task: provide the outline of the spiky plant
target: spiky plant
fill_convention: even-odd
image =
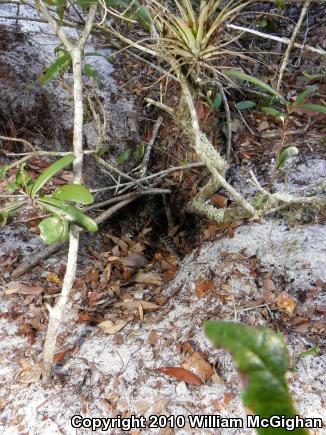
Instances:
[[[229,37],[224,39],[223,32],[225,24],[235,18],[235,16],[252,2],[252,0],[244,2],[240,0],[230,0],[225,3],[224,0],[201,0],[198,13],[196,12],[192,4],[191,0],[174,0],[177,13],[174,13],[162,4],[155,0],[150,0],[149,5],[152,12],[153,23],[159,34],[159,42],[161,49],[166,50],[178,63],[179,67],[186,65],[199,70],[201,66],[205,67],[214,61],[227,55],[245,56],[239,52],[226,48],[235,40]]]

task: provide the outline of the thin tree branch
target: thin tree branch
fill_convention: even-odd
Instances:
[[[300,16],[296,25],[293,32],[292,36],[290,40],[283,59],[279,73],[279,76],[276,89],[279,93],[280,89],[284,72],[288,63],[289,57],[297,36],[301,27],[304,18],[311,3],[311,0],[306,0],[302,8]]]

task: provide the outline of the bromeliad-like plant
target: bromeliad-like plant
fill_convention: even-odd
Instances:
[[[283,336],[265,328],[256,328],[241,324],[219,321],[207,321],[204,326],[205,334],[215,347],[222,347],[228,350],[234,359],[243,380],[244,388],[242,395],[243,403],[249,411],[262,419],[267,419],[273,416],[284,416],[284,418],[295,419],[297,413],[294,406],[292,398],[289,392],[285,376],[290,364],[288,351]],[[259,435],[284,435],[290,433],[286,428],[261,427],[256,429]],[[299,428],[290,432],[294,435],[308,435],[308,430]]]
[[[69,202],[71,202],[88,205],[93,203],[93,197],[88,189],[84,186],[80,184],[67,184],[62,186],[57,189],[50,195],[45,195],[42,191],[44,187],[58,172],[67,167],[74,161],[75,157],[73,154],[68,154],[55,162],[43,171],[34,182],[28,172],[23,168],[17,169],[15,182],[9,184],[8,189],[12,192],[19,190],[23,194],[23,199],[12,203],[0,210],[0,218],[4,220],[16,213],[25,205],[33,205],[44,210],[51,212],[52,216],[48,217],[40,222],[39,226],[41,238],[46,244],[50,244],[68,239],[69,235],[69,225],[76,225],[89,231],[94,232],[98,230],[96,222],[76,207]],[[6,167],[1,167],[3,177],[6,171]]]
[[[241,53],[226,49],[226,47],[234,41],[230,38],[224,39],[220,36],[216,41],[216,34],[221,35],[221,31],[225,23],[233,19],[238,13],[249,5],[251,1],[244,2],[237,0],[228,1],[226,5],[222,6],[222,0],[211,0],[207,1],[203,0],[200,3],[199,13],[197,14],[190,0],[175,0],[175,4],[178,11],[179,15],[173,13],[161,3],[155,0],[151,0],[150,5],[154,22],[157,29],[164,38],[160,37],[160,42],[168,52],[178,60],[180,66],[186,65],[199,66],[200,62],[205,63],[229,54],[241,56]]]

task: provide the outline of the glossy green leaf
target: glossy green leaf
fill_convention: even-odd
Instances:
[[[271,107],[262,107],[261,110],[266,113],[271,115],[278,119],[281,119],[283,122],[287,117],[287,115],[280,111]]]
[[[236,107],[237,110],[242,111],[254,108],[255,106],[256,108],[256,103],[252,101],[246,100],[244,101],[242,101],[237,104]]]
[[[214,110],[218,110],[220,107],[222,103],[222,97],[219,92],[215,97],[213,103],[213,108]]]
[[[296,108],[310,111],[320,113],[326,114],[326,106],[324,106],[317,104],[310,103],[306,103],[304,104],[296,105]]]
[[[43,207],[53,213],[60,216],[68,221],[72,224],[77,225],[91,232],[96,232],[98,229],[96,222],[80,210],[73,206],[57,199],[49,197],[38,197],[38,203]]]
[[[291,146],[286,148],[281,151],[276,162],[276,169],[280,169],[284,168],[285,165],[288,160],[293,157],[297,155],[298,155],[299,151],[298,150],[295,146]]]
[[[278,94],[278,92],[269,85],[266,83],[254,77],[239,71],[235,70],[227,70],[223,72],[225,76],[226,76],[230,78],[235,78],[252,83],[252,84],[274,96],[284,103],[286,102],[286,100]]]
[[[31,196],[34,197],[41,188],[55,175],[60,171],[71,164],[74,160],[75,158],[74,154],[68,154],[55,162],[43,171],[39,177],[36,180],[31,191]]]
[[[215,346],[227,349],[231,354],[242,376],[245,385],[242,395],[243,404],[261,418],[268,418],[274,415],[284,416],[288,418],[294,418],[297,413],[288,390],[287,382],[285,376],[289,366],[289,357],[287,348],[282,335],[278,334],[267,328],[255,328],[242,324],[217,321],[209,321],[205,323],[205,334]],[[284,428],[258,428],[257,432],[261,435],[285,435],[290,433]],[[304,429],[294,429],[290,434],[297,435],[308,435],[308,431]]]
[[[52,198],[58,199],[62,201],[72,201],[80,203],[86,205],[92,204],[94,201],[93,197],[88,188],[82,185],[78,184],[68,184],[58,188],[52,195]]]
[[[130,158],[132,154],[132,150],[131,148],[127,148],[122,154],[121,153],[117,159],[117,164],[119,165],[125,162],[130,159]]]
[[[294,104],[295,105],[304,103],[304,100],[306,96],[314,92],[315,92],[318,87],[319,86],[309,86],[302,92],[297,96],[295,101]]]
[[[9,168],[9,166],[8,165],[4,165],[0,167],[0,179],[4,179]]]
[[[40,229],[40,236],[44,243],[49,245],[63,240],[67,240],[69,236],[69,225],[67,220],[53,216],[48,218],[47,218],[42,221],[38,225]]]
[[[101,76],[98,70],[96,70],[93,66],[89,64],[85,64],[84,70],[89,79],[93,81],[99,89],[102,89],[103,85],[102,84]]]
[[[67,67],[71,64],[71,55],[68,53],[66,53],[61,56],[49,67],[40,75],[39,80],[41,84],[42,85],[46,84],[49,81],[56,77],[59,73],[59,72]]]

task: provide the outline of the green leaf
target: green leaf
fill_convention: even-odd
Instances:
[[[298,355],[299,358],[303,358],[309,356],[313,356],[319,353],[320,352],[320,348],[318,346],[314,346],[309,349],[309,350],[302,352]]]
[[[285,165],[288,160],[294,156],[298,155],[299,151],[298,150],[295,146],[291,146],[286,148],[281,151],[276,162],[276,169],[280,169],[284,168]]]
[[[26,192],[29,192],[33,184],[32,180],[29,174],[26,170],[22,170],[18,172],[16,176],[16,181],[15,181],[17,185],[23,187]]]
[[[11,182],[13,183],[10,183],[6,186],[8,191],[11,193],[13,193],[18,190],[19,190],[20,186],[15,182]]]
[[[84,70],[89,79],[93,81],[99,89],[102,89],[103,85],[102,83],[101,76],[98,70],[96,70],[93,66],[89,64],[85,64]]]
[[[128,160],[131,156],[132,154],[132,150],[131,148],[127,148],[122,154],[121,153],[117,159],[117,164],[119,165],[123,163]]]
[[[137,160],[141,160],[144,154],[145,146],[144,148],[144,143],[142,142],[138,144],[136,148],[136,154]]]
[[[222,97],[219,92],[215,97],[213,103],[213,108],[214,110],[218,110],[220,107],[222,103]]]
[[[314,92],[315,92],[318,87],[319,86],[310,86],[308,87],[296,97],[296,99],[293,105],[301,104],[304,103],[304,100],[306,96]]]
[[[242,111],[254,108],[255,106],[256,108],[256,103],[252,101],[247,100],[239,102],[236,106],[236,110],[237,109],[240,111]]]
[[[45,196],[38,198],[38,203],[43,207],[53,213],[65,219],[71,223],[79,226],[91,232],[96,232],[98,229],[96,222],[80,210],[73,206],[57,199]]]
[[[68,166],[73,162],[75,158],[74,154],[68,154],[55,162],[43,171],[43,172],[36,180],[31,191],[31,197],[33,198],[42,187],[55,175],[64,168]]]
[[[65,69],[67,67],[71,64],[71,55],[68,53],[66,53],[61,56],[48,68],[39,76],[39,81],[41,85],[43,85],[57,76],[61,70]]]
[[[4,165],[0,167],[0,179],[4,179],[9,168],[9,166],[8,165]]]
[[[62,23],[63,20],[66,7],[66,0],[56,0],[56,7],[57,13]]]
[[[266,113],[271,115],[278,119],[281,119],[283,122],[287,117],[287,115],[280,111],[271,107],[262,107],[261,110]]]
[[[78,184],[68,184],[58,188],[52,195],[52,198],[58,199],[62,201],[72,201],[87,205],[92,204],[94,201],[93,197],[88,188],[82,185]]]
[[[285,376],[289,366],[289,354],[283,336],[275,333],[271,330],[266,328],[254,328],[246,325],[219,321],[207,321],[204,326],[205,334],[215,346],[225,348],[231,353],[240,372],[245,381],[245,385],[242,395],[243,404],[253,413],[263,418],[268,418],[272,416],[284,416],[288,418],[294,418],[297,413],[294,407],[292,399],[289,393]],[[261,435],[283,435],[290,433],[284,428],[258,428],[257,432]],[[304,429],[294,429],[290,434],[297,435],[308,435],[308,431]]]
[[[141,6],[137,9],[136,14],[135,14],[140,23],[144,28],[146,30],[150,30],[151,28],[151,18],[147,8],[145,6]]]
[[[267,92],[276,97],[285,104],[286,100],[281,96],[280,96],[276,90],[266,83],[254,77],[239,71],[235,70],[226,70],[223,74],[230,78],[236,78],[245,81],[247,81],[262,89]]]
[[[47,218],[42,221],[38,225],[40,229],[40,236],[44,243],[49,245],[63,240],[67,240],[69,235],[69,226],[68,221],[54,216]]]
[[[326,106],[324,106],[316,104],[309,103],[305,103],[305,104],[296,105],[296,108],[301,109],[307,110],[320,113],[326,114]]]

